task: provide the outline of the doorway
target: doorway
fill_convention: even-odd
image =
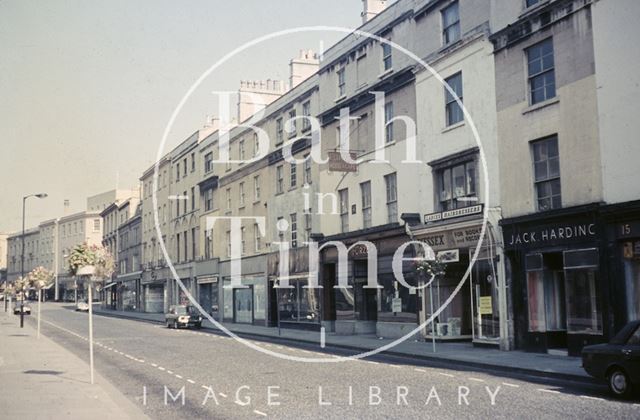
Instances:
[[[253,310],[253,286],[249,286],[245,288],[234,289],[234,323],[241,323],[252,324],[254,315]]]

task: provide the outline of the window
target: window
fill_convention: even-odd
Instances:
[[[183,163],[183,176],[186,177],[187,175],[187,158],[184,158]]]
[[[394,134],[393,129],[393,125],[394,111],[393,102],[389,102],[385,104],[385,140],[387,144],[393,141],[393,136]]]
[[[205,232],[205,259],[209,259],[213,257],[213,235],[212,230],[208,230],[206,231]]]
[[[239,160],[242,161],[240,164],[244,163],[245,157],[245,144],[244,140],[240,140],[239,143]]]
[[[527,49],[526,51],[528,63],[528,74],[530,97],[530,101],[531,105],[550,99],[556,96],[555,85],[555,72],[554,67],[553,44],[552,39],[550,38]]]
[[[257,133],[255,133],[253,134],[254,152],[254,157],[257,156],[258,156],[260,147],[259,138]]]
[[[473,160],[468,162],[445,168],[440,170],[438,176],[440,210],[445,211],[465,207],[475,204],[478,201],[476,195],[476,166]]]
[[[297,129],[296,110],[291,110],[289,113],[288,128],[289,138],[295,137],[297,134]]]
[[[226,209],[227,211],[231,211],[231,188],[227,188],[226,191]]]
[[[230,257],[231,255],[231,233],[232,232],[228,231],[226,233],[226,238],[227,256]]]
[[[283,170],[283,165],[279,165],[276,169],[276,193],[279,194],[283,193],[284,189]]]
[[[101,220],[99,219],[94,219],[93,230],[95,232],[99,232],[101,228]]]
[[[204,159],[205,161],[205,173],[207,173],[213,170],[213,154],[214,153],[210,152],[206,154]]]
[[[297,184],[297,164],[295,163],[291,163],[290,166],[290,186],[291,188],[295,188]]]
[[[240,238],[241,236],[241,255],[245,255],[246,253],[246,243],[245,239],[246,237],[245,232],[246,234],[246,229],[245,227],[241,227]]]
[[[340,206],[341,230],[342,234],[349,231],[349,206],[348,189],[343,189],[339,190]]]
[[[187,212],[187,203],[189,196],[187,195],[187,191],[184,191],[183,194],[182,198],[183,202],[183,213],[186,214]]]
[[[310,185],[311,183],[311,158],[309,154],[307,154],[303,156],[305,160],[303,165],[304,171],[304,183]]]
[[[534,166],[534,181],[538,211],[544,211],[561,207],[561,189],[559,163],[559,158],[557,137],[554,137],[537,141],[532,143],[532,147]]]
[[[525,3],[527,8],[531,7],[539,3],[539,0],[526,0],[526,2]]]
[[[177,233],[176,236],[176,261],[179,262],[180,262],[180,237],[181,237],[180,233]]]
[[[305,131],[311,128],[310,115],[311,117],[311,106],[310,101],[306,101],[308,102],[303,103],[302,108],[303,121],[302,122],[302,130]]]
[[[191,187],[191,210],[194,211],[195,209],[195,187]]]
[[[260,181],[259,176],[254,176],[254,201],[256,201],[256,202],[260,200]]]
[[[291,240],[291,247],[293,248],[297,248],[297,215],[297,213],[290,214],[290,220]]]
[[[460,39],[461,33],[460,29],[459,6],[457,1],[442,10],[443,43],[445,46],[454,42]]]
[[[599,255],[597,249],[576,250],[565,251],[563,255],[566,278],[567,324],[567,333],[592,334],[602,334],[602,317],[601,300],[598,277],[599,267],[598,261]]]
[[[176,166],[176,180],[177,182],[180,178],[180,163],[177,163]]]
[[[180,214],[180,201],[178,200],[176,200],[176,216],[177,218]]]
[[[204,198],[205,200],[205,211],[209,211],[213,210],[213,188],[209,188],[205,190]]]
[[[191,233],[191,237],[192,241],[191,245],[192,251],[191,258],[192,260],[195,259],[196,255],[196,229],[194,228],[192,228]]]
[[[239,205],[240,207],[244,207],[245,205],[245,197],[244,186],[244,182],[240,182],[242,183],[239,183]]]
[[[283,130],[284,130],[283,126],[283,122],[282,118],[278,118],[276,122],[276,145],[280,145],[283,141]]]
[[[191,172],[195,172],[195,153],[192,153],[191,156]]]
[[[305,231],[306,233],[305,238],[306,242],[311,240],[312,226],[312,215],[311,208],[310,208],[306,210],[305,215]]]
[[[261,233],[259,227],[258,223],[254,224],[254,249],[257,254],[261,248]]]
[[[338,97],[343,97],[346,93],[345,71],[345,69],[343,66],[342,68],[337,71],[338,83]]]
[[[390,70],[392,67],[392,46],[386,43],[383,43],[382,45],[383,67],[385,71]]]
[[[367,228],[371,227],[372,223],[371,195],[371,184],[369,180],[360,184],[362,200],[363,227],[363,228]]]
[[[397,176],[395,172],[384,177],[385,179],[386,189],[387,207],[388,223],[393,223],[397,222],[398,217],[397,198]]]
[[[462,121],[463,121],[464,117],[461,106],[445,86],[444,90],[445,96],[446,125],[450,126]],[[462,73],[458,73],[446,79],[445,81],[462,102],[463,98]]]

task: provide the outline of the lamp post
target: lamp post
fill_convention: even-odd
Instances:
[[[23,197],[22,214],[22,225],[21,248],[21,277],[24,278],[24,270],[25,248],[25,210],[26,200],[31,197],[36,197],[40,199],[45,198],[48,196],[46,193],[39,193],[28,195]],[[24,324],[24,291],[21,295],[20,314],[20,327],[23,328]]]

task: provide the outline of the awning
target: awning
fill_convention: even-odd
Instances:
[[[43,289],[47,290],[54,286],[55,283],[52,283],[50,284],[46,287]]]
[[[274,276],[273,278],[280,281],[286,281],[284,280],[291,281],[300,280],[309,278],[309,273],[297,273],[299,274],[295,274],[287,276]]]
[[[118,283],[115,282],[111,282],[113,283],[110,283],[104,286],[103,289],[103,290],[114,286]]]

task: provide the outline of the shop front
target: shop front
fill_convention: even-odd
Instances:
[[[399,249],[410,240],[403,226],[394,224],[357,232],[324,238],[321,242],[321,271],[323,323],[328,330],[340,335],[375,334],[380,337],[395,338],[405,336],[417,327],[419,306],[415,272],[410,261],[403,260],[402,269],[404,280],[409,287],[404,286],[393,272],[393,259]],[[347,287],[340,287],[338,274],[342,263],[347,265]],[[346,261],[340,261],[340,254],[337,247],[330,242],[343,243],[347,248]],[[376,287],[369,286],[369,272],[371,263],[376,266]],[[401,256],[405,259],[414,257],[413,247],[407,246]],[[366,241],[373,245],[373,251],[367,248]]]
[[[483,205],[477,205],[456,210],[426,215],[424,225],[414,227],[412,231],[415,239],[423,242],[431,248],[444,267],[444,274],[434,279],[424,290],[422,303],[426,320],[434,313],[440,312],[431,324],[427,325],[424,332],[425,338],[440,341],[472,341],[477,345],[499,346],[502,338],[509,335],[500,318],[506,318],[506,299],[501,296],[504,292],[501,286],[504,276],[500,258],[501,250],[496,239],[499,235],[494,224],[488,222],[484,225],[485,229],[484,239],[480,241],[483,229]]]
[[[512,279],[513,306],[516,340],[516,346],[525,350],[577,356],[585,345],[603,342],[608,330],[607,302],[609,294],[606,269],[602,269],[606,260],[602,242],[603,235],[597,206],[583,206],[579,207],[513,219],[503,220],[505,250],[509,259]]]
[[[141,306],[141,278],[142,272],[138,271],[138,272],[129,273],[117,276],[118,284],[117,290],[118,292],[118,309],[126,311],[139,311]]]
[[[242,272],[241,279],[241,287],[232,287],[230,272],[230,261],[219,262],[220,274],[222,281],[221,288],[222,304],[222,315],[224,322],[229,322],[243,324],[252,324],[266,326],[268,321],[268,292],[267,277],[264,270],[266,266],[266,254],[250,257],[244,257],[241,261]]]
[[[634,201],[608,206],[602,210],[602,214],[607,227],[607,239],[610,255],[608,259],[610,276],[612,283],[612,301],[616,303],[612,308],[614,318],[612,331],[609,337],[623,328],[626,323],[640,319],[640,201]]]
[[[165,275],[168,270],[164,269],[155,269],[146,271],[142,272],[141,285],[141,297],[140,302],[142,307],[142,311],[148,313],[165,313],[167,298],[167,280],[165,279]]]

